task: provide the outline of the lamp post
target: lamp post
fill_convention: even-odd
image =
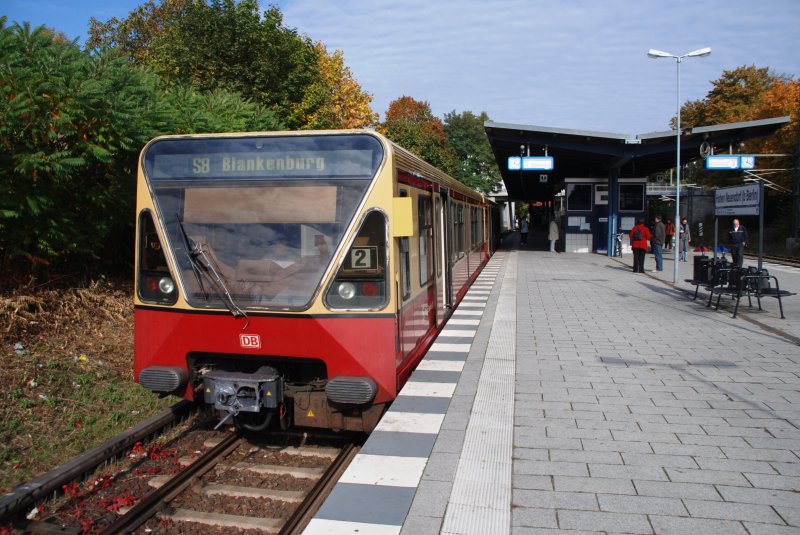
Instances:
[[[674,225],[676,230],[676,238],[678,235],[677,231],[680,227],[680,182],[681,162],[680,147],[681,125],[680,84],[680,65],[683,58],[708,56],[711,52],[711,48],[702,48],[683,55],[676,55],[666,52],[654,49],[648,51],[648,57],[655,59],[662,58],[675,58],[677,67],[677,88],[676,101],[677,109],[676,113],[677,119],[676,142],[677,153],[676,170],[676,204]],[[673,249],[674,253],[674,272],[673,283],[678,284],[678,266],[679,258],[678,249],[679,245],[676,240],[676,245]]]

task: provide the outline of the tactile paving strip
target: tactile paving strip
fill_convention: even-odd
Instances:
[[[502,284],[490,338],[466,435],[464,446],[460,457],[441,533],[456,535],[510,533],[511,489],[515,376],[516,304],[516,255],[511,255]]]

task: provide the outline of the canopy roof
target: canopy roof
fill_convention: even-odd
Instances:
[[[608,177],[613,167],[618,168],[619,177],[642,177],[676,166],[676,131],[669,131],[640,134],[633,138],[623,134],[555,128],[532,125],[521,125],[488,121],[484,125],[510,199],[530,201],[545,200],[553,195],[555,189],[566,178]],[[707,142],[717,153],[727,153],[731,146],[736,153],[738,143],[753,138],[771,135],[790,121],[787,116],[761,120],[682,129],[681,142],[681,162],[688,162],[702,158],[700,146]],[[542,156],[546,154],[554,158],[554,169],[548,172],[532,171],[508,171],[508,158],[512,156]],[[547,181],[539,178],[546,173]]]

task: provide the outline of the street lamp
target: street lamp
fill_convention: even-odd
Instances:
[[[680,158],[681,115],[680,94],[680,65],[683,58],[708,56],[711,52],[711,48],[707,47],[693,51],[683,55],[676,55],[666,52],[654,49],[648,51],[648,57],[655,59],[662,58],[672,58],[676,59],[677,71],[677,93],[676,97],[677,111],[676,149],[677,154],[676,173],[676,202],[675,219],[674,223],[676,231],[680,228],[680,173],[681,167]],[[677,239],[674,251],[674,283],[678,284],[678,264],[679,260],[678,247]]]

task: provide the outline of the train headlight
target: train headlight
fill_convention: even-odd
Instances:
[[[338,285],[337,291],[339,295],[342,299],[349,300],[355,297],[356,291],[355,285],[349,282],[343,282]]]
[[[168,277],[162,277],[158,283],[158,287],[161,292],[165,294],[171,294],[175,289],[175,285],[172,279]]]

